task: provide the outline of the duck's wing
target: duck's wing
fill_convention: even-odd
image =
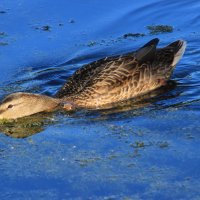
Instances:
[[[135,73],[136,80],[140,75],[140,70],[136,68],[140,65],[140,63],[152,61],[155,55],[156,50],[156,46],[159,40],[157,39],[153,39],[137,51],[126,54],[126,55],[110,57],[93,62],[84,66],[75,72],[67,81],[64,85],[58,92],[56,95],[56,97],[60,98],[77,94],[86,89],[88,89],[95,85],[96,87],[101,86],[99,87],[105,86],[107,87],[112,85],[116,85],[122,83],[126,79],[131,76]]]
[[[132,79],[136,78],[135,82],[137,82],[139,78],[139,77],[144,76],[140,74],[143,73],[147,65],[150,67],[149,63],[152,63],[155,57],[156,53],[156,47],[159,41],[157,38],[152,40],[135,52],[130,53],[120,57],[114,62],[110,62],[108,66],[104,68],[105,69],[101,71],[91,80],[90,85],[92,85],[96,83],[100,86],[104,85],[105,86],[114,86],[114,87],[121,83],[123,84],[126,79],[127,81],[130,77]]]
[[[74,72],[75,73],[71,76],[69,78],[66,82],[55,95],[56,97],[61,98],[67,96],[73,95],[79,92],[84,89],[88,82],[101,71],[105,69],[104,68],[109,66],[110,64],[115,62],[118,60],[119,56],[116,56],[112,57],[108,57],[92,62],[81,67],[81,68]]]

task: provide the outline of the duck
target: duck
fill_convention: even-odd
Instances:
[[[108,107],[109,104],[111,108],[117,102],[119,103],[126,100],[135,98],[161,87],[165,86],[172,74],[175,67],[185,52],[186,45],[186,41],[182,40],[177,40],[162,48],[156,48],[159,42],[159,38],[154,38],[143,46],[137,50],[121,55],[106,57],[82,66],[81,68],[74,72],[53,97],[44,95],[21,92],[12,93],[3,99],[0,104],[0,119],[16,119],[42,112],[52,112],[56,110],[61,109],[68,111],[74,111],[78,109],[103,109]]]

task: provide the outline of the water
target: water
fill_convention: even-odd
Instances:
[[[125,53],[136,49],[152,38],[156,37],[160,38],[160,47],[180,38],[186,40],[188,44],[185,55],[175,70],[172,79],[178,83],[175,87],[160,95],[135,106],[131,104],[118,109],[97,112],[83,111],[75,113],[63,113],[41,114],[1,126],[0,143],[0,199],[196,199],[200,199],[200,170],[199,166],[200,130],[199,120],[200,116],[200,69],[199,47],[200,31],[200,4],[197,0],[189,1],[162,1],[156,0],[135,2],[128,0],[112,0],[102,1],[92,0],[85,2],[79,0],[67,1],[37,0],[33,1],[17,0],[1,0],[0,9],[0,56],[1,64],[0,87],[0,98],[12,92],[22,91],[53,95],[73,72],[84,64],[108,56]],[[164,32],[152,33],[146,26],[165,25],[173,27],[173,32]],[[129,33],[138,34],[139,37],[123,37]]]

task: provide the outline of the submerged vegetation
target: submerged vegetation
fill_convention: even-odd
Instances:
[[[7,46],[9,44],[6,42],[0,42],[0,46]]]
[[[174,29],[173,28],[172,26],[168,25],[148,25],[147,28],[150,32],[150,34],[155,35],[153,34],[168,33],[172,33]]]
[[[4,119],[0,120],[0,132],[1,132],[8,136],[15,138],[25,138],[37,133],[38,133],[44,130],[45,126],[54,123],[54,121],[51,117],[51,113],[50,115],[45,113],[40,113],[35,115],[23,118],[21,118],[14,120],[8,120]]]
[[[146,35],[142,33],[127,33],[123,35],[123,39],[124,37],[125,39],[131,37],[137,37],[135,38],[139,37],[143,37]]]
[[[39,27],[35,27],[36,30],[49,31],[51,30],[51,26],[47,25],[46,25]]]
[[[3,37],[7,36],[8,35],[4,32],[0,32],[0,38]]]
[[[86,45],[89,47],[91,47],[97,45],[97,42],[95,41],[91,41]]]
[[[174,29],[171,25],[148,25],[147,27],[146,25],[147,31],[148,29],[150,35],[153,35],[165,33],[172,33]],[[141,33],[127,33],[123,35],[124,40],[125,39],[133,37],[134,38],[143,37],[148,35],[149,34]]]

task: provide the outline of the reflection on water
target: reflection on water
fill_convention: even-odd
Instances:
[[[49,115],[42,113],[44,114],[38,114],[31,116],[19,119],[13,120],[1,120],[0,123],[0,131],[6,135],[15,138],[25,138],[40,132],[44,130],[46,126],[54,123],[54,119],[52,116],[52,114],[47,114]]]
[[[71,113],[66,112],[44,113],[13,121],[5,121],[0,123],[0,156],[0,199],[148,199],[198,199],[200,195],[200,186],[199,182],[200,174],[199,167],[200,161],[199,152],[200,84],[200,49],[199,45],[200,37],[200,16],[199,12],[200,4],[198,0],[168,1],[159,0],[141,1],[122,0],[92,1],[85,3],[80,0],[61,1],[45,0],[41,1],[1,0],[0,11],[0,99],[8,94],[19,91],[39,93],[53,96],[72,73],[86,63],[108,56],[123,54],[134,50],[154,37],[160,38],[160,48],[178,39],[185,39],[188,45],[184,56],[174,71],[172,78],[176,83],[140,98],[124,102],[111,109],[101,110],[82,110]]]

